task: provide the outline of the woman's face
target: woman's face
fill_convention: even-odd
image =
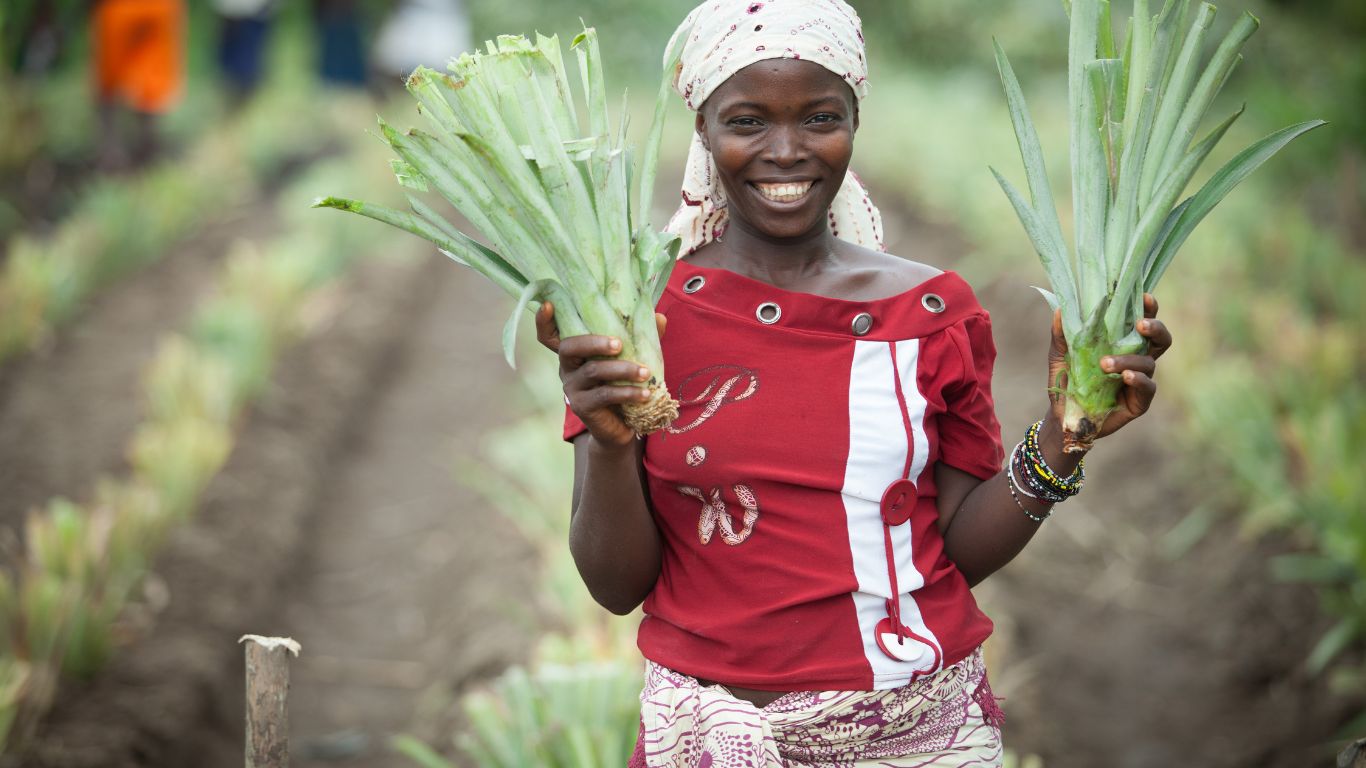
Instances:
[[[823,232],[827,225],[827,212],[847,173],[858,117],[854,92],[841,78],[817,63],[793,59],[774,59],[757,62],[738,71],[712,93],[697,114],[696,129],[713,158],[728,199],[731,222],[773,240],[797,239]]]

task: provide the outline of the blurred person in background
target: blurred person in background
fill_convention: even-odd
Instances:
[[[271,21],[278,4],[277,0],[213,0],[212,6],[220,18],[218,62],[229,91],[230,107],[235,110],[248,99],[260,83],[263,72],[263,62]]]
[[[142,166],[157,154],[157,117],[172,109],[179,101],[184,83],[184,59],[185,9],[181,0],[96,0],[93,11],[93,58],[101,129],[99,164],[110,171]],[[131,113],[133,120],[131,135],[125,140],[123,121],[125,113]]]
[[[328,84],[345,87],[365,87],[367,79],[367,67],[361,28],[361,17],[356,0],[313,0],[313,15],[318,40],[320,77]]]
[[[405,79],[417,66],[426,66],[444,72],[448,60],[472,48],[470,27],[465,10],[460,0],[400,0],[397,7],[381,28],[374,47],[375,68],[387,79],[394,78]]]

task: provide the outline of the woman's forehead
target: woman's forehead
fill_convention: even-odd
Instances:
[[[703,106],[719,109],[731,104],[745,102],[774,107],[808,103],[831,98],[844,100],[851,105],[855,98],[853,90],[843,78],[818,63],[790,58],[775,58],[758,61],[739,70],[725,81],[712,93]]]

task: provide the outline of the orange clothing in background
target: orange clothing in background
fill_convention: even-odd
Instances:
[[[94,46],[97,90],[102,101],[120,100],[133,109],[147,113],[160,113],[170,110],[179,99],[184,79],[184,48],[185,12],[181,0],[99,0],[94,12]]]

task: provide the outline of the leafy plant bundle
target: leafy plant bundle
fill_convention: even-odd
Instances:
[[[1041,291],[1052,308],[1060,310],[1068,348],[1066,382],[1053,382],[1065,397],[1066,450],[1086,451],[1115,405],[1120,376],[1103,372],[1098,364],[1104,356],[1140,353],[1147,343],[1134,327],[1143,314],[1143,295],[1152,291],[1191,232],[1229,191],[1293,139],[1325,123],[1316,119],[1281,129],[1250,145],[1221,168],[1192,196],[1180,199],[1204,160],[1244,110],[1240,108],[1196,142],[1196,133],[1241,56],[1240,50],[1259,26],[1258,18],[1244,12],[1201,69],[1202,54],[1217,10],[1212,4],[1168,0],[1156,17],[1150,15],[1149,0],[1136,0],[1122,51],[1116,45],[1108,0],[1065,0],[1070,14],[1069,71],[1069,121],[1075,258],[1068,252],[1052,197],[1040,144],[1017,79],[1002,48],[996,44],[996,57],[1028,181],[1028,200],[998,172],[992,171],[1013,205],[1048,274],[1053,291]]]
[[[587,130],[584,136],[557,37],[501,36],[483,52],[467,53],[450,62],[449,75],[418,67],[406,83],[435,132],[399,131],[380,120],[382,137],[399,157],[392,162],[399,183],[416,193],[435,188],[489,243],[488,247],[465,234],[415,194],[408,193],[412,213],[330,196],[314,205],[350,211],[396,226],[433,242],[450,258],[477,271],[518,300],[503,333],[504,352],[512,365],[515,334],[523,309],[551,301],[561,335],[606,334],[622,340],[621,357],[647,366],[654,378],[644,384],[650,399],[623,408],[625,421],[641,435],[657,431],[676,418],[678,407],[664,386],[663,365],[654,312],[677,256],[679,239],[652,229],[648,221],[664,115],[674,64],[666,67],[642,161],[636,167],[626,143],[626,109],[614,138],[610,127],[597,33],[588,27],[573,41],[583,85]],[[639,190],[634,209],[629,201],[633,177]],[[685,35],[666,59],[676,63]]]

